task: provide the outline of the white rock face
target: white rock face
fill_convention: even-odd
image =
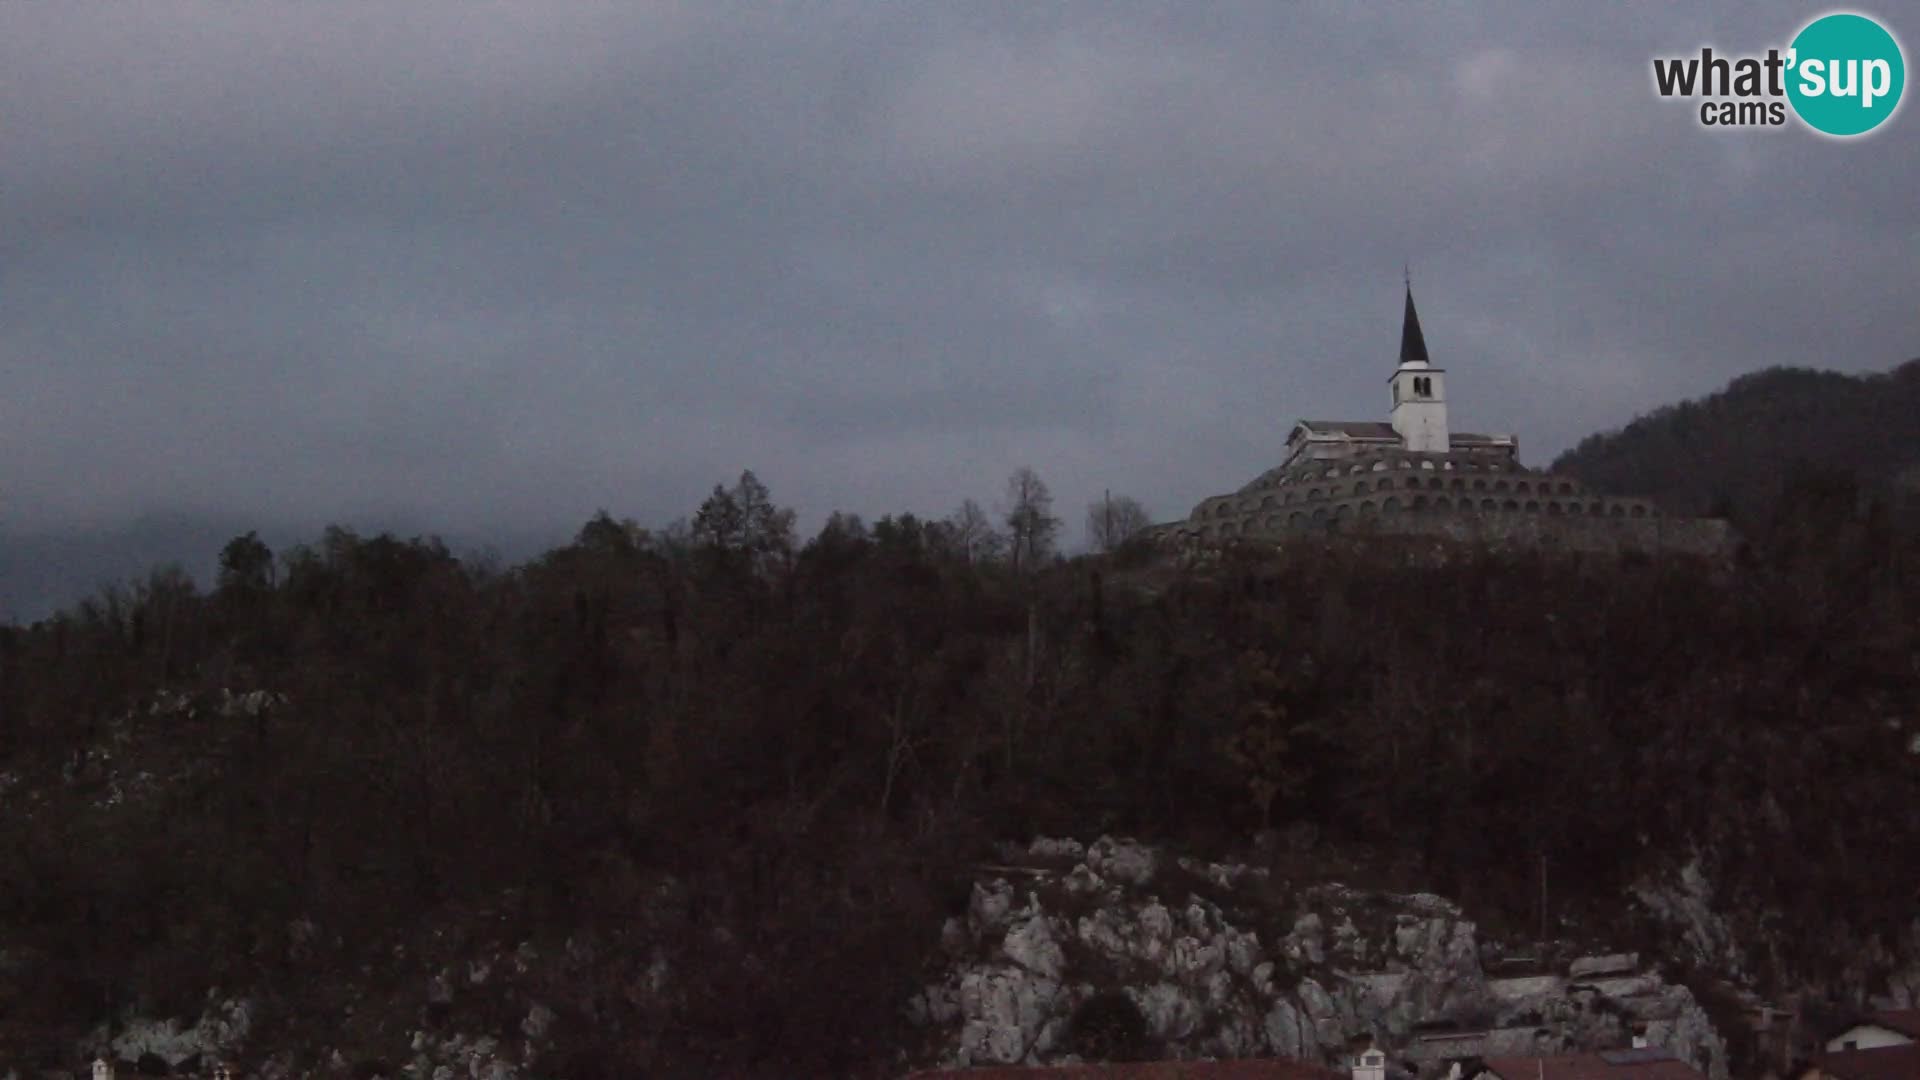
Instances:
[[[1127,840],[1119,840],[1103,836],[1086,850],[1086,864],[1093,873],[1102,878],[1137,886],[1144,886],[1153,878],[1157,869],[1157,856],[1152,848]]]
[[[1637,884],[1633,890],[1635,898],[1658,919],[1681,930],[1684,942],[1698,964],[1737,978],[1741,973],[1738,951],[1735,947],[1734,936],[1726,921],[1712,906],[1712,889],[1700,859],[1696,857],[1681,868],[1676,881],[1647,881]]]
[[[1920,1007],[1920,917],[1916,917],[1906,931],[1904,948],[1900,954],[1907,958],[1904,964],[1898,964],[1888,978],[1888,993],[1884,1007],[1901,1009]]]
[[[1086,848],[1079,841],[1069,838],[1060,839],[1054,838],[1038,837],[1033,840],[1027,850],[1030,855],[1043,858],[1068,858],[1077,860],[1083,857]]]
[[[1121,991],[1139,1009],[1147,1033],[1170,1058],[1276,1056],[1337,1064],[1350,1035],[1370,1031],[1402,1060],[1435,1061],[1462,1053],[1549,1053],[1627,1045],[1626,1018],[1646,1019],[1650,1041],[1725,1078],[1725,1048],[1690,993],[1614,955],[1580,968],[1601,978],[1578,980],[1555,974],[1489,980],[1482,966],[1477,928],[1455,904],[1432,894],[1385,895],[1324,883],[1295,892],[1290,910],[1272,910],[1264,870],[1168,858],[1138,842],[1102,837],[1083,847],[1070,839],[1041,838],[1027,850],[1055,865],[1015,884],[999,876],[975,883],[965,917],[949,920],[941,939],[952,966],[907,1006],[912,1019],[947,1034],[946,1065],[1045,1064],[1076,1060],[1071,1017],[1095,993]],[[1446,1022],[1464,1034],[1423,1042],[1415,1026]],[[1075,850],[1084,856],[1069,869],[1058,868]]]
[[[1620,953],[1577,958],[1568,967],[1569,976],[1577,979],[1632,974],[1640,969],[1638,953]]]
[[[118,1035],[108,1040],[104,1029],[95,1033],[93,1043],[109,1047],[114,1057],[132,1060],[151,1053],[174,1065],[196,1054],[216,1059],[244,1040],[251,1024],[251,1008],[245,1000],[229,1000],[211,1004],[193,1026],[182,1029],[174,1020],[158,1021],[135,1019],[125,1023]]]

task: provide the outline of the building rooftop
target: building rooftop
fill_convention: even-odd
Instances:
[[[1662,1049],[1649,1049],[1535,1057],[1503,1057],[1485,1059],[1485,1069],[1496,1074],[1503,1080],[1701,1080],[1700,1072]]]
[[[1400,365],[1429,365],[1428,353],[1411,294],[1409,280],[1406,292],[1400,359]]]
[[[1860,1022],[1875,1024],[1908,1036],[1920,1041],[1920,1008],[1907,1008],[1909,1009],[1877,1010]]]
[[[1815,1057],[1813,1064],[1822,1074],[1842,1080],[1920,1080],[1920,1042],[1869,1049],[1826,1053]]]
[[[1400,437],[1390,423],[1374,421],[1301,420],[1300,424],[1316,434],[1344,435],[1350,438],[1382,439],[1399,441]]]
[[[1304,1062],[1281,1059],[1245,1059],[1222,1061],[1175,1061],[1032,1067],[993,1067],[932,1071],[912,1074],[907,1080],[1350,1080],[1347,1073]]]

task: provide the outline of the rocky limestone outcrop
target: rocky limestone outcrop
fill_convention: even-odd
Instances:
[[[228,1055],[245,1040],[252,1023],[252,1005],[244,999],[221,1000],[211,996],[206,1007],[194,1023],[186,1025],[175,1019],[156,1020],[140,1017],[129,1017],[111,1031],[104,1024],[90,1035],[81,1054],[124,1060],[134,1060],[151,1056],[174,1068],[191,1059],[217,1060]]]
[[[1079,1060],[1072,1020],[1078,1007],[1097,994],[1121,992],[1138,1008],[1149,1038],[1170,1058],[1279,1056],[1336,1063],[1350,1035],[1371,1033],[1404,1065],[1423,1071],[1460,1057],[1609,1048],[1628,1044],[1630,1026],[1644,1026],[1648,1040],[1723,1080],[1726,1047],[1689,991],[1643,968],[1631,954],[1598,955],[1557,971],[1494,978],[1482,963],[1479,930],[1457,905],[1433,894],[1381,894],[1327,882],[1293,889],[1258,868],[1171,858],[1145,845],[1104,836],[1091,844],[1042,837],[1025,852],[1027,866],[975,882],[966,915],[949,920],[941,938],[951,964],[908,1005],[915,1020],[943,1036],[945,1065],[1034,1064]]]
[[[1644,876],[1630,891],[1636,906],[1673,940],[1678,954],[1703,971],[1710,971],[1755,1004],[1771,998],[1821,999],[1838,1008],[1907,1008],[1920,1006],[1920,915],[1903,926],[1858,928],[1838,923],[1811,927],[1749,897],[1724,897],[1716,894],[1713,859],[1696,851],[1686,861]],[[1820,956],[1843,958],[1837,968],[1815,971],[1803,962],[1809,941]]]

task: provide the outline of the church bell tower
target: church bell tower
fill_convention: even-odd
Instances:
[[[1408,283],[1399,364],[1390,380],[1393,397],[1391,425],[1409,452],[1444,453],[1451,448],[1444,389],[1444,370],[1431,365]]]

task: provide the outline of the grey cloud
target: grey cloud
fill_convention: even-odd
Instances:
[[[992,500],[1012,466],[1034,464],[1069,511],[1111,486],[1170,516],[1268,466],[1296,415],[1378,416],[1397,329],[1399,267],[1411,259],[1429,337],[1469,426],[1516,430],[1536,463],[1595,429],[1771,363],[1882,369],[1920,351],[1910,290],[1920,238],[1914,117],[1860,144],[1832,144],[1798,130],[1712,134],[1650,90],[1648,59],[1699,47],[1761,48],[1788,35],[1805,13],[1740,5],[1664,10],[1525,5],[1368,10],[1346,5],[827,5],[331,5],[0,8],[0,527],[17,564],[50,545],[205,559],[152,519],[301,529],[323,521],[395,521],[469,537],[558,538],[599,505],[655,523],[689,512],[710,485],[752,466],[811,523],[830,510],[943,512],[967,495]]]

